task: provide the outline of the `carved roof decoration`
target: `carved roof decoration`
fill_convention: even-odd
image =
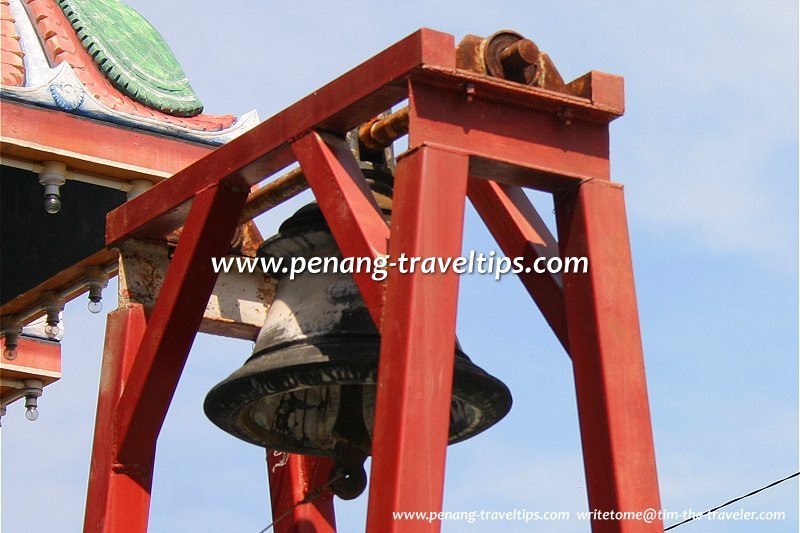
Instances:
[[[0,37],[2,44],[0,95],[80,115],[206,143],[221,144],[259,123],[255,110],[242,116],[201,114],[202,105],[192,90],[180,66],[160,34],[137,12],[117,0],[0,0]]]
[[[179,116],[193,116],[202,112],[203,106],[193,91],[186,76],[172,52],[158,31],[136,11],[117,0],[57,0],[83,45],[112,84],[124,93],[139,102],[168,114]]]

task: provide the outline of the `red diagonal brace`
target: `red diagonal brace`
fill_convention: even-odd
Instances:
[[[212,270],[211,257],[224,255],[230,247],[230,241],[248,193],[247,187],[235,190],[224,185],[209,187],[196,196],[149,321],[148,326],[120,400],[117,421],[118,457],[120,462],[137,464],[154,450],[155,443],[216,280],[217,274]]]
[[[442,274],[406,273],[390,270],[381,331],[382,337],[378,376],[367,531],[371,533],[439,531],[440,522],[393,520],[393,511],[439,511],[442,504],[445,460],[449,426],[454,357],[456,314],[459,277],[452,271]],[[423,146],[401,157],[396,173],[390,249],[393,260],[404,254],[408,257],[459,257],[461,251],[468,159],[465,155]]]
[[[368,257],[373,259],[388,252],[389,229],[356,161],[344,139],[337,137],[313,132],[294,143],[292,147],[343,256],[348,257]],[[372,279],[370,273],[355,273],[354,278],[376,324],[380,327],[383,298],[383,284]]]
[[[534,261],[539,258],[557,257],[559,253],[558,244],[521,188],[477,178],[470,178],[468,185],[469,198],[507,257],[524,257],[526,267],[532,267]],[[566,318],[561,276],[544,273],[522,272],[519,277],[563,346],[569,352]]]
[[[563,256],[588,257],[590,270],[585,274],[563,274],[570,347],[573,364],[590,509],[602,511],[643,512],[649,509],[660,510],[660,504],[642,350],[622,186],[614,183],[595,180],[586,182],[556,205],[559,240]],[[662,520],[656,518],[650,523],[640,520],[592,520],[594,533],[623,533],[663,531]]]

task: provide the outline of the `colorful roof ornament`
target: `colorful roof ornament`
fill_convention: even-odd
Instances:
[[[259,123],[255,110],[240,117],[202,114],[202,104],[191,88],[186,76],[163,38],[140,14],[118,0],[0,0],[0,31],[2,42],[0,95],[80,115],[206,143],[221,144]]]
[[[191,88],[187,78],[169,47],[155,28],[136,11],[117,0],[57,0],[84,46],[106,76],[122,92],[139,102],[168,114],[179,116],[193,116],[202,112],[203,106]]]

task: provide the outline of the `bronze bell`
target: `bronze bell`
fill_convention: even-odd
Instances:
[[[279,278],[274,299],[250,357],[243,366],[209,391],[204,404],[205,414],[220,428],[246,441],[272,449],[301,454],[331,456],[335,463],[331,486],[334,493],[345,499],[355,498],[365,489],[367,479],[362,464],[371,451],[380,336],[350,273],[302,273],[291,279],[283,272],[269,272]],[[449,436],[449,444],[462,441],[490,427],[508,413],[512,402],[509,390],[502,382],[472,363],[457,344],[455,348],[455,364]],[[258,253],[263,257],[282,258],[285,265],[294,257],[342,257],[316,202],[300,209],[281,226],[278,234],[264,242]],[[391,190],[381,190],[380,181],[369,180],[380,205],[390,204]]]

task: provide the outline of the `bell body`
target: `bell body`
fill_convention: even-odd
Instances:
[[[274,300],[250,358],[243,366],[209,392],[204,407],[209,418],[222,429],[246,441],[273,449],[303,454],[332,456],[342,462],[348,457],[369,455],[371,451],[380,336],[350,273],[330,272],[279,278]],[[458,442],[481,432],[501,419],[511,407],[511,396],[506,386],[477,366],[456,345],[449,442]],[[315,203],[302,209],[282,226],[280,233],[263,244],[259,255],[284,258],[284,265],[294,257],[340,257],[336,244]]]

